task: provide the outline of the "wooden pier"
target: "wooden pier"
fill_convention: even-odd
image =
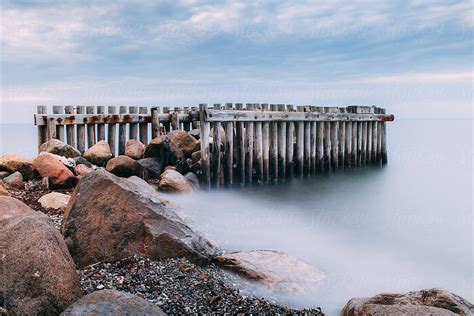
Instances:
[[[384,109],[373,106],[325,107],[317,106],[298,106],[279,104],[255,104],[227,103],[210,106],[202,104],[198,107],[176,107],[172,109],[168,107],[119,107],[109,106],[106,114],[104,106],[53,106],[53,113],[48,115],[46,106],[38,106],[35,122],[38,128],[38,146],[52,138],[56,138],[76,147],[82,152],[100,140],[107,140],[114,155],[124,155],[126,139],[138,139],[147,145],[150,139],[177,129],[188,130],[200,128],[201,162],[201,181],[205,187],[218,187],[236,184],[268,183],[282,181],[289,178],[313,175],[317,172],[364,166],[368,164],[387,164],[386,121],[394,121],[394,116],[386,114]]]

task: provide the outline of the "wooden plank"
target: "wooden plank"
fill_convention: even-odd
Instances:
[[[35,123],[37,126],[37,133],[38,139],[37,137],[38,148],[38,152],[40,152],[40,149],[41,145],[47,141],[47,127],[44,125],[39,125],[38,122],[39,120],[43,121],[43,115],[47,115],[47,106],[42,105],[38,105],[40,106],[37,106],[37,112],[38,116],[35,116]]]
[[[352,154],[352,132],[353,128],[352,126],[352,122],[348,121],[350,122],[345,122],[345,166],[346,166],[350,167],[352,163],[351,164]]]
[[[221,131],[221,122],[212,122],[213,137],[212,152],[211,170],[212,182],[216,188],[220,188],[222,183],[222,174],[221,151],[222,136]]]
[[[285,180],[286,176],[286,166],[287,168],[286,162],[287,140],[287,135],[286,137],[287,129],[287,123],[283,121],[278,123],[278,175],[281,180]],[[286,106],[283,104],[279,104],[277,109],[281,112],[286,112]]]
[[[107,138],[108,142],[111,152],[115,157],[116,155],[116,124],[114,123],[110,123],[112,124],[108,124],[107,129],[108,129],[107,134]],[[108,108],[108,112],[109,116],[113,116],[116,115],[116,106],[109,106]]]
[[[323,171],[324,169],[324,139],[325,127],[325,123],[321,121],[317,122],[316,123],[317,132],[316,139],[316,165],[317,165],[316,169],[319,171]],[[321,107],[316,107],[316,112],[321,114],[325,110]]]
[[[96,143],[96,139],[95,124],[89,124],[88,122],[87,127],[87,140],[88,148],[92,147]],[[86,109],[86,114],[90,115],[88,116],[93,116],[93,115],[95,111],[94,106],[87,106]]]
[[[270,144],[269,157],[270,179],[271,181],[278,182],[278,122],[270,122],[270,139],[269,146]],[[278,110],[277,104],[271,104],[269,109],[273,112]]]
[[[309,176],[311,171],[311,122],[309,121],[305,121],[304,124],[304,162],[303,166],[304,170],[304,174]],[[310,106],[303,106],[303,111],[307,113],[310,112]]]
[[[75,126],[73,125],[67,125],[65,126],[66,140],[67,144],[68,144],[73,147],[76,147],[75,132]],[[74,114],[74,106],[65,106],[65,115],[70,114],[70,115]]]
[[[97,135],[98,141],[104,140],[106,139],[106,135],[105,131],[106,127],[105,124],[98,124],[97,127]],[[105,113],[105,107],[103,106],[97,106],[97,114],[103,116]]]
[[[245,185],[245,134],[244,123],[242,120],[241,122],[237,122],[236,126],[237,142],[236,144],[237,148],[237,165],[238,177],[239,175],[241,185]],[[238,110],[242,110],[243,108],[243,104],[239,103],[236,104],[236,109]]]
[[[208,108],[207,104],[200,104],[199,108],[200,114],[201,112],[200,119],[200,131],[201,137],[200,135],[201,149],[201,160],[202,178],[201,180],[203,184],[203,188],[210,189],[211,180],[210,167],[210,162],[209,141],[210,127],[210,123],[205,120]]]
[[[119,124],[118,128],[119,132],[118,139],[118,155],[124,155],[125,151],[126,139],[127,138],[126,133],[126,124]],[[127,111],[127,107],[125,106],[120,106],[119,110],[119,114],[122,116],[126,116]]]
[[[264,180],[263,159],[263,139],[262,122],[255,122],[255,154],[254,158],[255,170],[256,179],[259,184],[263,184]],[[255,111],[261,111],[261,104],[254,104]]]
[[[301,178],[304,174],[304,122],[299,120],[296,124],[296,172]],[[300,106],[297,106],[297,112],[303,112],[304,108]]]
[[[162,109],[158,107],[154,107],[151,109],[152,125],[152,137],[153,139],[159,136],[160,134],[160,126],[159,115],[161,110]]]
[[[295,123],[293,122],[289,122],[287,123],[286,144],[286,174],[287,178],[293,178],[294,172],[294,143]],[[287,112],[293,112],[294,110],[293,105],[287,105]]]
[[[233,122],[225,122],[225,137],[226,135],[225,144],[225,153],[224,172],[225,184],[229,186],[233,184],[233,150],[234,146],[233,142],[234,136],[234,129]],[[227,111],[228,110],[232,110],[232,103],[226,103],[225,107]]]
[[[254,146],[254,122],[246,122],[246,140],[245,145],[246,143],[245,149],[246,173],[247,183],[252,185],[253,177],[253,168]],[[255,112],[253,104],[246,104],[246,110],[251,112]]]
[[[373,122],[371,122],[369,121],[367,125],[367,150],[366,154],[367,158],[367,163],[372,163],[372,146],[373,128]]]
[[[85,150],[85,125],[83,124],[78,124],[77,127],[77,149],[83,154]],[[77,106],[76,108],[76,112],[79,116],[80,115],[85,113],[85,107],[83,106]]]
[[[270,181],[270,169],[269,165],[270,145],[270,124],[268,121],[264,121],[263,123],[262,121],[262,136],[263,158],[263,174],[264,182],[266,183]],[[262,107],[262,111],[268,111],[269,109],[269,105],[267,104],[262,104],[261,107]]]
[[[65,135],[64,126],[62,125],[56,125],[56,138],[64,142],[65,138],[64,133]],[[64,114],[64,107],[59,105],[55,105],[54,107],[53,105],[53,114]]]
[[[139,138],[142,143],[146,145],[148,145],[148,123],[139,123]],[[147,115],[148,113],[148,107],[139,107],[139,114],[142,115]]]
[[[136,123],[130,123],[129,126],[129,139],[138,139],[138,124]],[[137,114],[138,112],[138,107],[136,106],[129,106],[129,114]]]
[[[316,172],[316,148],[317,126],[317,122],[312,122],[308,123],[310,124],[310,173],[313,174]],[[316,107],[311,105],[310,110],[312,112],[316,112]]]

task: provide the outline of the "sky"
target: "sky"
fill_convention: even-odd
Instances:
[[[200,103],[278,103],[341,106],[358,104],[383,106],[400,118],[472,118],[473,56],[473,1],[237,1],[178,0],[168,1],[16,1],[1,0],[1,92],[0,123],[31,122],[36,105],[81,105],[196,106]]]

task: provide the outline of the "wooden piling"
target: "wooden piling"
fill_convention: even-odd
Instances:
[[[262,136],[263,158],[263,178],[265,183],[266,183],[270,181],[270,168],[269,164],[270,150],[270,125],[269,121],[264,121],[262,124]],[[267,104],[262,104],[261,106],[263,111],[269,111],[269,105]]]
[[[379,138],[378,131],[378,124],[377,122],[373,122],[372,129],[372,163],[377,163],[378,158],[377,156],[377,152],[378,136]]]
[[[357,146],[358,156],[357,165],[360,166],[362,165],[362,157],[364,154],[362,151],[362,138],[363,132],[362,134],[363,128],[363,123],[364,122],[361,121],[357,122]]]
[[[188,132],[191,128],[191,121],[189,115],[190,111],[190,107],[183,107],[183,112],[185,116],[185,119],[183,121],[183,129]]]
[[[280,179],[285,181],[286,175],[286,169],[287,165],[286,163],[287,141],[287,135],[286,137],[287,129],[287,122],[279,122],[278,125],[278,174]],[[278,104],[278,111],[286,112],[286,108],[284,104]]]
[[[358,122],[354,121],[352,123],[352,152],[351,165],[353,166],[357,166],[358,158]]]
[[[345,143],[346,123],[345,121],[341,121],[339,122],[338,131],[338,163],[339,167],[344,168],[345,162],[345,150],[346,152]],[[346,113],[346,109],[344,108],[340,108],[339,111],[341,113]]]
[[[201,161],[202,177],[201,181],[203,182],[203,188],[210,189],[211,180],[210,175],[211,177],[210,170],[210,162],[209,141],[210,127],[210,123],[205,120],[207,113],[208,108],[207,104],[200,104],[199,108],[200,112],[200,134],[201,150]]]
[[[304,122],[304,161],[303,165],[304,173],[306,176],[310,175],[311,167],[311,122]],[[308,112],[310,111],[310,107],[308,106],[304,106],[303,108],[303,112]]]
[[[294,174],[294,139],[295,127],[295,123],[291,121],[287,123],[287,127],[286,138],[287,136],[286,145],[286,175],[288,178],[292,178]],[[293,105],[287,105],[287,112],[292,113],[294,110]]]
[[[38,141],[38,153],[40,150],[41,145],[47,141],[47,126],[45,125],[38,125],[37,129]],[[42,114],[47,115],[47,106],[42,105],[38,105],[40,106],[37,106],[37,114]]]
[[[302,177],[304,174],[304,122],[300,121],[296,123],[297,129],[296,134],[296,171],[298,175]],[[304,108],[300,106],[297,106],[297,112],[303,112]]]
[[[225,143],[225,162],[224,164],[225,168],[224,172],[225,184],[229,186],[233,184],[233,156],[234,152],[233,150],[234,146],[233,142],[234,136],[234,130],[233,123],[234,122],[230,121],[225,123],[225,134],[226,138]],[[232,110],[233,108],[232,103],[226,103],[225,108],[227,110]]]
[[[200,125],[200,122],[195,120],[193,122],[192,120],[191,127],[193,129],[198,129]],[[198,108],[196,107],[192,107],[191,110],[193,112],[197,112],[198,110]]]
[[[105,140],[106,136],[105,131],[105,124],[97,124],[97,137],[98,141]],[[103,106],[97,106],[97,114],[103,116],[105,113],[105,107]]]
[[[362,152],[361,150],[362,165],[366,165],[367,161],[367,121],[363,121],[362,124]]]
[[[169,120],[163,123],[164,131],[165,129],[165,134],[169,133],[171,130],[171,117],[169,117]],[[169,107],[163,107],[163,113],[168,115],[170,114],[170,110]]]
[[[130,123],[129,126],[129,139],[139,139],[138,134],[138,123]],[[136,106],[130,106],[129,109],[129,114],[130,114],[134,115],[138,113],[138,107]]]
[[[159,116],[161,109],[162,108],[157,107],[153,107],[151,110],[152,131],[152,140],[160,135],[160,125]]]
[[[345,166],[351,167],[352,163],[352,155],[353,157],[352,148],[352,133],[353,129],[351,121],[347,121],[346,123],[345,121]]]
[[[64,129],[64,125],[58,125],[60,124],[56,125],[56,138],[61,141],[65,141],[65,138],[64,133],[65,133]],[[62,106],[57,105],[53,106],[53,114],[64,114],[64,107]]]
[[[143,144],[148,145],[148,123],[139,123],[139,139]],[[148,107],[139,107],[139,114],[142,115],[147,115],[148,113]]]
[[[321,121],[317,122],[316,123],[316,127],[317,131],[316,138],[316,168],[319,172],[324,170],[324,137],[325,123]],[[320,113],[324,113],[324,109],[321,107],[316,107],[316,111]]]
[[[254,122],[245,122],[246,136],[245,149],[246,173],[247,183],[252,184],[253,176],[253,167],[254,145]],[[252,104],[246,104],[246,111],[254,111],[254,105]]]
[[[314,122],[310,122],[310,173],[313,174],[316,172],[316,165],[317,145],[317,139],[316,141],[317,135],[317,126],[316,122],[312,121]],[[312,113],[316,112],[316,107],[312,106],[311,105],[310,110]]]
[[[373,122],[371,121],[370,120],[367,124],[367,153],[366,151],[367,157],[367,163],[372,163],[372,147],[373,129]]]
[[[77,149],[83,154],[85,150],[85,125],[83,124],[77,124]],[[84,114],[85,110],[84,106],[77,106],[76,109],[77,114]]]
[[[66,140],[67,144],[68,144],[73,147],[76,147],[75,132],[75,126],[73,125],[67,125],[65,126]],[[65,106],[65,114],[70,115],[74,115],[74,106]]]
[[[108,129],[107,134],[107,138],[110,149],[113,156],[116,156],[116,124],[108,124],[107,129]],[[114,106],[109,106],[108,109],[108,115],[111,116],[116,116],[116,107]]]
[[[278,153],[278,123],[273,121],[270,124],[270,141],[269,143],[270,147],[269,154],[270,176],[271,181],[278,182]],[[276,104],[270,104],[270,111],[278,111],[278,105]]]
[[[329,121],[324,122],[324,170],[329,171],[331,168],[331,156],[332,151],[331,136],[331,123],[330,121]],[[324,112],[326,113],[330,111],[328,107],[324,107]]]
[[[214,122],[212,127],[213,131],[212,157],[211,168],[212,182],[216,188],[220,188],[222,183],[222,174],[221,151],[222,138],[221,129],[221,122]]]
[[[125,151],[126,141],[126,123],[121,123],[123,124],[119,124],[118,147],[118,155],[124,155]],[[119,111],[121,116],[125,116],[127,112],[127,107],[125,106],[120,106]]]
[[[386,122],[380,122],[381,126],[381,159],[383,166],[385,163],[386,165],[388,161],[387,146],[387,142],[386,137],[387,139],[386,130]],[[383,114],[387,113],[385,111],[385,109],[381,109],[381,113]]]
[[[259,184],[263,184],[264,180],[263,151],[263,135],[262,122],[255,122],[255,165],[256,179]],[[261,107],[260,103],[255,105],[255,110],[257,111],[261,111]]]
[[[87,126],[87,140],[88,148],[92,147],[96,143],[96,139],[95,124],[91,123],[88,123]],[[94,114],[95,111],[94,106],[87,106],[86,109],[86,114]]]
[[[246,180],[245,173],[245,135],[244,122],[240,121],[236,123],[237,145],[237,163],[238,177],[239,175],[241,185],[245,185]],[[243,111],[243,104],[237,102],[236,106],[236,110]]]
[[[331,169],[333,170],[337,170],[339,165],[339,147],[338,136],[339,122],[337,121],[332,121],[330,122],[331,128],[330,132],[331,142]],[[338,113],[340,109],[336,108],[331,108],[332,113]]]

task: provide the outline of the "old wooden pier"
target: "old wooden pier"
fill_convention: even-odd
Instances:
[[[188,131],[200,127],[201,156],[201,179],[205,187],[229,185],[236,183],[244,184],[278,182],[289,178],[349,167],[358,167],[370,164],[387,164],[386,126],[385,122],[394,120],[394,116],[385,113],[385,109],[373,106],[328,107],[314,106],[298,106],[279,104],[255,104],[228,103],[209,106],[203,103],[198,107],[124,107],[109,106],[106,114],[104,106],[53,106],[53,113],[48,115],[46,106],[39,106],[34,122],[38,127],[38,146],[50,139],[56,138],[76,147],[82,152],[100,140],[107,140],[114,155],[124,154],[127,139],[138,139],[147,145],[149,139],[179,129]]]

